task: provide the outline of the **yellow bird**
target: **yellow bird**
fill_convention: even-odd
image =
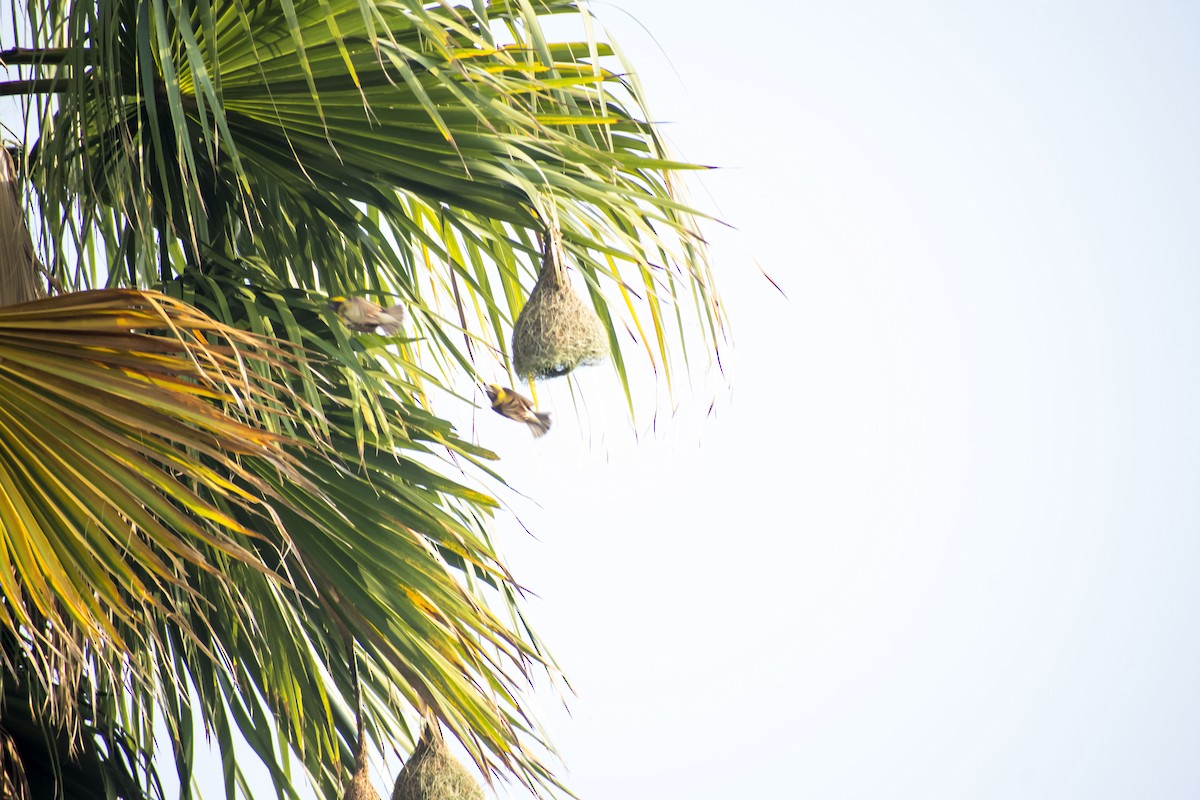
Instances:
[[[387,335],[393,335],[399,332],[405,316],[405,310],[403,305],[398,304],[385,308],[362,297],[346,297],[339,296],[330,298],[330,304],[349,329],[358,332],[372,332],[381,327]]]
[[[491,402],[492,409],[497,413],[510,419],[527,424],[535,438],[543,435],[549,430],[551,423],[550,413],[546,412],[538,412],[534,410],[532,401],[511,389],[494,384],[489,384],[484,388]]]

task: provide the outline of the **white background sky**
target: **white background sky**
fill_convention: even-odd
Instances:
[[[717,271],[733,323],[732,387],[709,420],[701,398],[639,440],[596,431],[598,397],[618,404],[615,381],[601,371],[585,378],[593,413],[580,429],[564,387],[546,393],[559,426],[540,444],[496,416],[480,415],[477,432],[503,455],[505,475],[543,505],[520,513],[541,542],[512,530],[501,543],[519,577],[539,592],[532,615],[578,690],[570,718],[549,714],[574,789],[586,800],[777,798],[1187,798],[1200,796],[1200,313],[1200,10],[1185,2],[874,2],[742,4],[646,0],[592,6],[638,67],[655,115],[685,158],[724,167],[693,187],[696,201],[739,228],[735,235],[711,227]],[[787,290],[785,302],[757,272],[756,261]]]

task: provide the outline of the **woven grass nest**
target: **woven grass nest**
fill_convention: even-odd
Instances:
[[[343,800],[382,800],[370,781],[367,767],[363,763],[356,770],[343,795]]]
[[[555,226],[551,226],[545,238],[542,268],[532,293],[518,316],[513,330],[512,347],[515,373],[522,378],[550,378],[564,375],[577,367],[598,363],[609,355],[608,334],[597,315],[573,290],[567,273],[561,231]]]
[[[351,662],[355,677],[356,696],[355,695],[358,726],[357,730],[358,738],[355,754],[355,770],[350,781],[346,786],[342,800],[382,800],[370,780],[367,756],[367,743],[363,718],[363,711],[358,693],[357,662]]]
[[[425,722],[419,741],[398,776],[391,800],[483,800],[484,793],[479,783],[465,767],[452,756],[443,740],[441,732],[436,722]]]

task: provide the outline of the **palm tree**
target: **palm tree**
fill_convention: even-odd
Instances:
[[[670,160],[645,114],[640,87],[583,11],[568,2],[478,0],[459,6],[415,0],[12,0],[15,40],[0,55],[9,73],[0,93],[20,100],[11,189],[0,191],[0,235],[7,237],[0,287],[0,649],[0,795],[155,797],[171,764],[188,793],[200,730],[214,735],[231,786],[246,784],[233,750],[240,736],[267,765],[282,798],[306,782],[334,797],[349,777],[360,740],[411,750],[420,718],[434,719],[460,741],[482,774],[518,780],[541,794],[560,790],[525,693],[535,674],[555,666],[520,614],[521,590],[488,538],[501,479],[486,448],[461,438],[434,406],[511,367],[508,340],[554,227],[609,341],[612,367],[630,396],[624,347],[641,349],[664,375],[686,359],[690,330],[714,353],[724,326],[701,238],[672,180],[689,165]],[[340,323],[327,298],[352,293],[409,309],[403,335],[356,334]],[[578,41],[551,42],[542,24],[556,14],[578,24]]]

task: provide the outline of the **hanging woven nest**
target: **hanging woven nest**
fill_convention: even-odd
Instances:
[[[359,739],[355,756],[355,770],[350,781],[346,786],[342,800],[382,800],[370,780],[366,752],[366,741],[364,727],[362,721],[362,711],[360,706],[358,734]]]
[[[370,781],[367,767],[365,763],[357,768],[343,795],[343,800],[382,800]]]
[[[346,645],[354,693],[357,740],[355,754],[355,771],[345,789],[342,800],[382,800],[370,780],[367,753],[367,742],[361,684],[358,669],[358,663],[353,641],[346,633]]]
[[[484,794],[480,784],[465,767],[452,756],[443,740],[440,728],[435,721],[426,721],[417,745],[398,776],[391,800],[483,800]]]
[[[573,290],[568,276],[560,229],[551,225],[545,238],[543,260],[537,283],[514,325],[512,344],[514,368],[518,376],[525,378],[550,378],[564,375],[577,367],[598,363],[609,354],[607,331],[596,314]]]

